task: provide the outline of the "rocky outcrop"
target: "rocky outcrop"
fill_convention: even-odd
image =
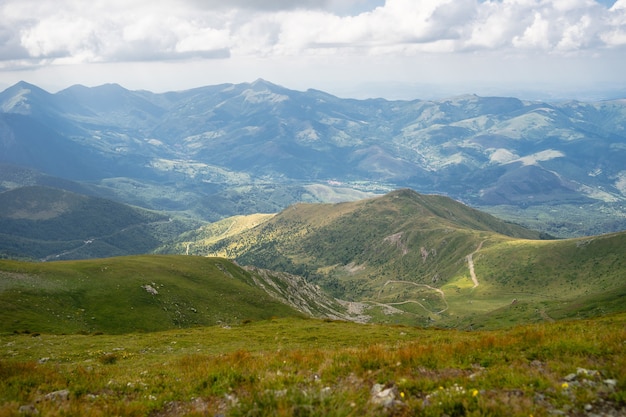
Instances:
[[[265,291],[271,296],[307,315],[315,317],[366,323],[371,317],[364,314],[362,309],[348,308],[347,303],[333,298],[325,293],[319,286],[307,282],[303,277],[286,273],[267,270],[249,266],[244,268],[252,273],[252,278],[257,286]]]

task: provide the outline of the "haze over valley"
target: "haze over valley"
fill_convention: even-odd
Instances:
[[[559,237],[571,237],[623,230],[625,223],[624,125],[626,117],[624,101],[578,102],[534,102],[510,98],[469,95],[434,101],[422,100],[402,101],[342,99],[317,90],[293,91],[260,79],[252,83],[219,85],[162,94],[128,90],[113,84],[90,88],[76,85],[54,94],[22,82],[0,93],[2,112],[2,164],[34,170],[39,173],[81,183],[81,187],[67,183],[58,186],[142,207],[214,221],[234,214],[275,213],[299,201],[322,202],[357,199],[401,188],[446,195],[501,217]],[[19,173],[14,181],[9,168],[5,169],[4,189],[44,182],[37,174]]]

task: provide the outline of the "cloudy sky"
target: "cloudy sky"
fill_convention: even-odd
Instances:
[[[73,84],[96,85],[114,82],[130,89],[145,89],[160,92],[228,82],[248,82],[261,78],[297,90],[316,88],[344,97],[424,98],[465,93],[568,96],[626,91],[626,0],[89,0],[1,0],[0,5],[0,91],[22,79],[54,92]]]

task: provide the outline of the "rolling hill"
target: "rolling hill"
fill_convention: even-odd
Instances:
[[[299,204],[237,233],[220,235],[232,225],[241,224],[241,219],[224,220],[219,228],[212,227],[200,229],[196,234],[185,234],[177,244],[162,249],[171,252],[226,256],[241,264],[302,275],[310,282],[319,285],[335,297],[352,302],[374,321],[459,327],[504,326],[520,321],[539,321],[598,314],[623,309],[620,302],[626,288],[622,278],[626,269],[622,257],[626,243],[626,232],[585,238],[558,240],[542,240],[539,233],[500,220],[443,196],[421,195],[409,190],[399,190],[380,197],[360,201],[335,204]]]
[[[379,194],[407,187],[423,193],[444,194],[477,207],[564,238],[625,230],[626,172],[622,164],[626,156],[626,103],[622,100],[595,102],[554,102],[524,101],[514,98],[467,95],[432,101],[420,100],[403,101],[342,99],[317,90],[293,91],[260,79],[251,83],[214,85],[185,91],[156,94],[144,91],[129,91],[114,83],[97,87],[72,86],[53,95],[24,81],[0,92],[0,163],[26,167],[66,179],[94,184],[108,197],[150,209],[189,212],[209,222],[240,214],[277,212],[296,202],[326,202],[327,191],[337,189],[348,199],[364,198],[363,192]]]
[[[32,323],[61,316],[57,307],[93,303],[80,297],[94,291],[105,299],[118,298],[141,314],[142,304],[133,298],[142,292],[116,293],[117,280],[128,279],[133,288],[148,285],[157,290],[152,279],[148,284],[131,281],[153,275],[160,268],[170,284],[202,273],[204,265],[197,255],[230,258],[246,269],[239,272],[257,292],[305,315],[363,322],[385,322],[427,326],[432,325],[461,328],[498,327],[520,323],[602,315],[614,311],[622,311],[626,285],[622,280],[626,267],[622,259],[626,242],[626,232],[563,240],[550,240],[550,236],[503,221],[444,196],[419,194],[406,189],[359,201],[330,204],[296,204],[279,213],[232,217],[182,234],[165,246],[159,239],[178,230],[167,217],[109,201],[33,185],[0,193],[3,214],[0,219],[4,238],[1,244],[14,250],[24,247],[22,254],[53,250],[45,259],[96,257],[144,248],[148,253],[160,244],[159,253],[194,255],[170,258],[171,268],[164,264],[168,258],[109,258],[80,262],[1,264],[0,277],[8,300],[21,300],[27,305],[48,305]],[[175,296],[170,302],[192,307],[214,305],[216,314],[221,308],[208,287],[194,295],[191,289]],[[233,302],[229,318],[254,319],[257,313],[242,317],[234,311],[246,311],[249,299]],[[74,332],[90,323],[83,321],[77,322],[61,308],[69,322],[61,322]],[[15,297],[15,292],[27,287],[37,289],[32,298]],[[52,296],[55,308],[39,301],[60,289],[63,297]],[[192,320],[192,315],[181,322],[185,325],[205,325],[213,322]],[[114,280],[108,280],[108,264],[115,265]],[[173,321],[170,311],[162,320],[166,329]],[[63,283],[48,286],[46,276],[52,276]],[[142,323],[137,329],[154,329]],[[96,281],[102,288],[90,287]],[[88,274],[82,270],[90,264]]]
[[[142,332],[215,325],[231,325],[277,317],[304,317],[313,313],[319,316],[339,318],[346,310],[334,301],[300,282],[300,291],[309,297],[307,301],[293,297],[280,299],[280,289],[288,286],[289,278],[284,275],[278,278],[269,273],[257,270],[247,271],[224,259],[174,256],[130,256],[105,259],[40,263],[0,260],[0,332],[85,333],[101,332],[111,334]],[[269,285],[277,288],[264,290]]]
[[[0,193],[0,256],[48,260],[95,258],[133,254],[147,253],[197,222],[193,222],[173,219],[164,214],[137,208],[109,200],[49,187],[35,186],[28,186],[8,190]]]

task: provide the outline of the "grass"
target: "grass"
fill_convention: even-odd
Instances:
[[[42,415],[119,415],[142,416],[198,415],[267,416],[271,415],[346,416],[402,415],[449,416],[478,415],[545,416],[558,411],[571,415],[582,414],[586,407],[596,412],[622,410],[626,405],[626,314],[595,319],[521,326],[504,330],[471,332],[386,325],[361,325],[343,322],[291,318],[262,321],[226,328],[218,326],[161,332],[118,335],[49,335],[15,334],[0,336],[0,416],[18,415],[20,407],[32,406]],[[49,395],[60,390],[69,390],[68,398]]]
[[[92,333],[96,332],[122,333],[223,324],[233,324],[250,319],[268,319],[272,317],[296,316],[300,313],[274,299],[253,284],[250,273],[224,259],[186,256],[131,256],[115,258],[47,263],[34,263],[0,260],[0,332],[25,331],[48,333]]]

